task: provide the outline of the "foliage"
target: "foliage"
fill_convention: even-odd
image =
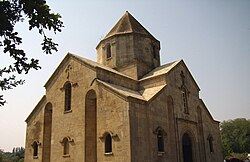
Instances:
[[[222,122],[220,126],[221,132],[222,144],[224,156],[232,155],[232,153],[243,153],[250,152],[250,122],[249,118],[248,120],[244,118],[237,118],[237,119],[225,121]]]
[[[28,58],[24,50],[19,47],[22,42],[22,39],[15,30],[15,26],[18,22],[22,22],[27,19],[29,25],[28,27],[30,31],[35,28],[38,29],[38,33],[43,36],[42,49],[46,54],[50,54],[54,51],[57,51],[58,44],[54,43],[51,38],[47,37],[45,33],[47,31],[53,31],[54,33],[61,32],[61,28],[63,27],[63,22],[59,19],[62,17],[58,14],[52,13],[49,7],[46,3],[46,0],[0,0],[0,47],[3,54],[7,55],[14,61],[8,66],[4,67],[0,67],[0,87],[2,91],[5,90],[11,89],[15,87],[24,83],[24,80],[20,79],[16,79],[18,74],[27,74],[31,68],[37,70],[41,68],[39,65],[39,60],[32,58]],[[0,106],[3,106],[6,102],[3,97],[3,95],[0,95]]]
[[[242,160],[246,160],[247,159],[247,155],[249,154],[245,153],[231,153],[231,154],[225,157],[225,159],[229,159],[234,158]]]
[[[22,147],[16,147],[15,149],[14,147],[12,153],[8,152],[3,152],[5,151],[0,150],[0,162],[23,162],[24,160],[24,155],[25,149]]]

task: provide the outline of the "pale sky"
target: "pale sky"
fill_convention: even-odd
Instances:
[[[61,14],[65,27],[61,33],[52,36],[59,45],[59,51],[51,55],[47,55],[42,52],[40,43],[42,39],[35,30],[31,32],[27,30],[27,24],[23,23],[19,24],[16,29],[23,38],[23,47],[29,57],[35,57],[40,59],[41,70],[37,71],[32,71],[27,75],[21,76],[26,80],[26,84],[12,90],[1,92],[8,102],[4,107],[0,107],[0,149],[7,151],[11,151],[13,147],[24,146],[25,142],[26,125],[25,120],[41,98],[45,93],[45,89],[43,86],[68,52],[96,61],[96,53],[95,48],[98,43],[111,29],[123,14],[128,11],[153,35],[161,42],[161,64],[183,59],[201,89],[200,95],[214,119],[220,121],[238,118],[250,118],[250,99],[248,96],[250,89],[250,0],[244,0],[160,0],[129,0],[125,1],[117,0],[93,0],[89,1],[77,0],[71,1],[67,0],[47,1],[53,11]],[[1,56],[0,67],[7,65],[11,61],[6,57]]]

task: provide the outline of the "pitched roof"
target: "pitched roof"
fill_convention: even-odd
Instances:
[[[146,35],[156,40],[157,39],[152,36],[139,22],[127,11],[126,12],[119,20],[116,24],[111,30],[105,37],[104,39],[105,39],[114,35],[124,34],[129,33],[136,33]]]
[[[57,74],[59,73],[60,69],[63,65],[68,60],[71,58],[78,60],[81,64],[87,65],[93,68],[97,68],[105,70],[116,74],[127,78],[133,80],[134,80],[134,79],[126,75],[115,70],[111,68],[98,63],[85,58],[79,56],[71,53],[68,53],[62,61],[54,72],[45,84],[44,87],[48,87],[48,86],[52,81]]]
[[[169,63],[161,66],[154,69],[144,76],[139,80],[143,80],[155,77],[161,75],[163,75],[167,73],[172,69],[178,64],[182,61],[175,61],[170,63]]]
[[[122,73],[114,69],[109,67],[93,61],[77,55],[71,53],[67,53],[72,57],[75,58],[81,62],[82,63],[87,64],[95,68],[99,68],[104,70],[109,71],[116,74],[123,76],[127,78],[129,78],[133,80],[134,80],[133,78]]]
[[[113,91],[126,98],[130,97],[138,99],[144,101],[148,102],[157,94],[163,90],[163,88],[167,86],[166,84],[161,85],[153,87],[149,87],[139,91],[135,91],[121,86],[106,82],[104,81],[98,80],[96,81],[100,83],[109,89]]]
[[[173,69],[179,65],[183,64],[182,65],[187,69],[187,71],[189,74],[194,83],[198,89],[199,91],[200,89],[198,85],[193,77],[191,73],[186,65],[183,60],[178,60],[180,61],[175,61],[161,66],[154,69],[150,72],[144,76],[139,81],[147,80],[148,79],[155,78],[155,77],[164,75],[168,73]]]

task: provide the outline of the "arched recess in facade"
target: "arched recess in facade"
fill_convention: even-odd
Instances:
[[[52,121],[52,105],[50,102],[46,104],[44,111],[44,126],[43,139],[43,143],[42,162],[50,162],[51,143]]]
[[[176,130],[177,130],[175,121],[174,108],[174,103],[173,99],[171,95],[167,96],[167,107],[168,115],[169,131],[169,136],[168,134],[170,140],[169,141],[169,145],[168,143],[169,147],[168,148],[170,149],[171,147],[171,150],[167,150],[168,151],[166,152],[171,151],[171,154],[169,155],[172,160],[173,158],[173,161],[178,161],[177,156],[176,156],[178,153],[177,149],[178,149],[176,144],[177,142]]]
[[[182,139],[182,148],[183,158],[183,162],[193,162],[194,157],[193,156],[193,150],[194,152],[192,137],[191,139],[189,132],[188,134],[187,132],[183,134]]]
[[[85,100],[85,162],[96,162],[97,160],[97,127],[96,110],[97,100],[96,96],[96,92],[93,90],[89,90],[86,95]]]

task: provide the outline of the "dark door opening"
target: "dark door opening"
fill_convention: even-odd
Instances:
[[[183,156],[184,162],[193,162],[192,155],[192,143],[190,138],[188,134],[185,133],[182,138],[182,144],[183,152]]]

